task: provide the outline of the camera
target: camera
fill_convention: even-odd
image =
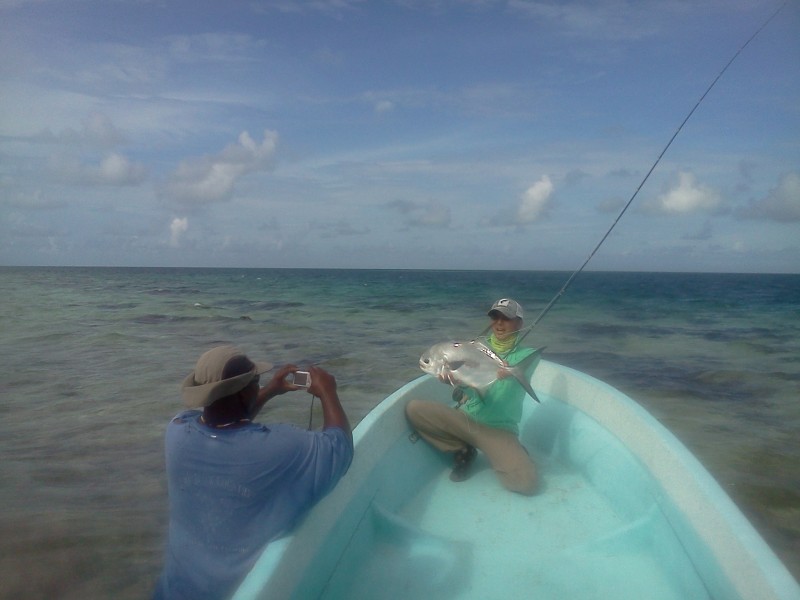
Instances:
[[[311,384],[311,380],[309,372],[305,371],[298,371],[289,374],[286,379],[288,383],[296,386],[308,388]]]

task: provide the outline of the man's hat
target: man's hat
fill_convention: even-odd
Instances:
[[[218,346],[204,353],[198,360],[193,372],[186,377],[182,384],[182,393],[185,405],[191,408],[199,408],[208,406],[219,399],[236,393],[243,389],[258,375],[271,369],[273,365],[267,362],[254,362],[247,359],[246,355],[234,346]],[[223,380],[223,374],[230,360],[244,358],[253,364],[252,368],[246,372]]]

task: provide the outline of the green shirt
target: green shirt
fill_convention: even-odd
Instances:
[[[496,381],[491,385],[482,398],[474,388],[467,388],[463,390],[468,399],[459,408],[477,421],[485,425],[518,433],[518,425],[522,415],[522,406],[525,395],[525,391],[514,377],[507,377]],[[505,356],[506,362],[512,366],[518,364],[533,353],[534,349],[522,347],[513,350]],[[531,375],[539,361],[534,361],[526,373],[527,378]]]

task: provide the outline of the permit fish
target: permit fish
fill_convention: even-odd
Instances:
[[[539,403],[540,401],[531,387],[529,379],[526,374],[540,359],[543,348],[536,349],[531,355],[516,365],[510,366],[496,353],[484,343],[475,340],[467,342],[443,342],[434,345],[421,355],[419,362],[420,368],[427,373],[450,382],[454,385],[464,385],[476,389],[481,397],[498,378],[498,371],[506,371],[515,378],[530,396]]]

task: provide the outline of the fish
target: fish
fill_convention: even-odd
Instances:
[[[451,341],[435,344],[422,354],[419,360],[419,366],[425,372],[445,381],[449,381],[453,386],[464,385],[474,388],[482,398],[488,389],[498,378],[498,371],[506,371],[517,380],[524,389],[535,401],[540,402],[530,384],[526,372],[540,360],[543,348],[536,349],[533,354],[514,366],[507,365],[503,359],[481,341],[473,340],[468,342]]]

